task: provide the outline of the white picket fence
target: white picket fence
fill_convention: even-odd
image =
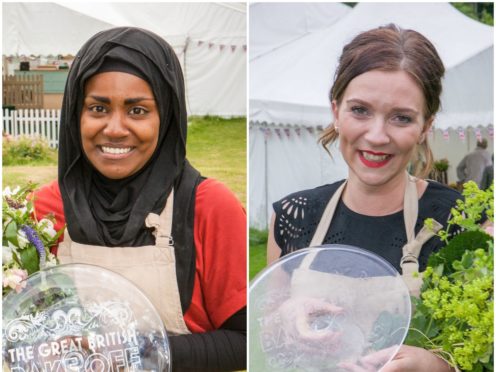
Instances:
[[[15,138],[16,137],[24,135],[33,136],[41,136],[47,139],[50,147],[58,149],[60,118],[60,110],[34,109],[24,109],[22,110],[3,110],[3,125],[2,130],[4,134],[9,134]]]

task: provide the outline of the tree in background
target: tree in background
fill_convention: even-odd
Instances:
[[[494,2],[480,3],[473,3],[463,2],[461,3],[450,3],[461,12],[469,17],[479,21],[485,24],[492,26],[494,25],[493,15],[494,9]]]
[[[451,3],[454,7],[467,16],[478,21],[488,25],[494,26],[493,17],[494,2],[475,3],[462,2],[460,3]],[[355,2],[344,2],[344,4],[353,7],[358,3]]]

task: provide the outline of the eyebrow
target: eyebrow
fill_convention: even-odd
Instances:
[[[418,111],[414,109],[405,107],[393,107],[391,111],[409,112],[414,114],[417,115],[418,113]],[[367,102],[357,98],[352,98],[348,100],[347,99],[346,103],[356,103],[361,104],[366,106],[370,106],[371,105]]]
[[[143,97],[139,96],[141,97],[128,98],[124,100],[124,104],[126,105],[138,103],[145,100],[154,100],[154,98],[147,97]],[[90,95],[86,97],[89,97],[99,102],[107,104],[110,104],[111,102],[110,98],[102,96],[92,95]]]

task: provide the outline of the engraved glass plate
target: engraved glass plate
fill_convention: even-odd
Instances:
[[[170,353],[167,335],[161,319],[153,305],[135,285],[120,275],[97,266],[81,264],[67,264],[46,269],[34,274],[27,279],[25,288],[19,293],[12,291],[3,300],[3,368],[14,372],[41,371],[72,371],[76,372],[99,371],[170,371]]]
[[[406,337],[411,317],[411,306],[409,293],[405,283],[395,268],[384,259],[372,253],[355,247],[340,245],[326,245],[319,247],[299,250],[280,259],[265,269],[254,278],[249,288],[249,310],[250,346],[249,371],[342,371],[357,370],[370,372],[380,370],[396,353]]]

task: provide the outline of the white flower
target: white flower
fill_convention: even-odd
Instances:
[[[46,234],[52,238],[54,238],[57,233],[55,229],[54,230],[54,225],[52,221],[48,219],[41,219],[38,223],[38,227],[39,227],[42,233]]]
[[[56,256],[50,253],[49,253],[47,257],[47,258],[45,266],[46,268],[53,267],[57,265],[57,261]]]
[[[3,196],[7,197],[11,197],[13,195],[17,194],[20,190],[20,186],[16,186],[12,191],[8,185],[3,191]]]
[[[2,263],[3,265],[7,265],[11,263],[13,260],[13,252],[15,249],[16,248],[13,249],[13,245],[9,242],[8,246],[3,246],[2,249]]]
[[[22,230],[18,230],[17,235],[17,239],[19,244],[19,248],[22,249],[26,247],[29,243],[29,241],[27,238],[26,234]]]

